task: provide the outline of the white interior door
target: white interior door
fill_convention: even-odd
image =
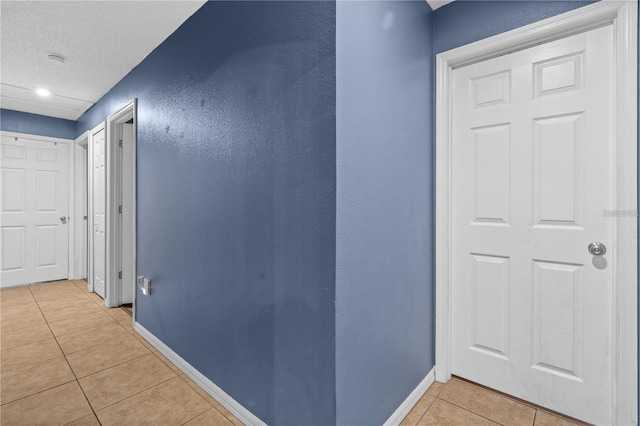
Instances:
[[[68,275],[69,209],[68,197],[69,185],[69,148],[67,144],[27,138],[21,138],[3,135],[1,147],[1,176],[2,184],[1,197],[1,286],[6,287],[53,280],[66,279]]]
[[[92,232],[93,236],[92,241],[93,248],[92,253],[92,260],[93,286],[93,291],[105,299],[106,279],[106,210],[106,179],[105,156],[105,130],[103,124],[91,135],[90,142],[92,145],[92,197],[91,201],[92,205]]]
[[[452,220],[452,373],[596,425],[612,423],[612,366],[611,352],[613,264],[613,223],[603,213],[611,208],[614,188],[612,162],[613,31],[609,26],[456,69],[453,73]],[[593,256],[587,249],[591,242],[603,242],[608,249],[604,256]]]

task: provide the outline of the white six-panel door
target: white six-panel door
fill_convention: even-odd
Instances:
[[[68,243],[69,239],[68,206],[68,144],[2,135],[1,154],[1,193],[0,197],[1,243],[1,286],[5,287],[68,278]]]
[[[589,422],[604,424],[611,423],[612,363],[610,346],[612,323],[612,264],[615,257],[612,222],[603,213],[612,206],[612,146],[613,40],[610,26],[463,67],[453,71],[452,254],[452,373]],[[592,256],[587,245],[597,240],[609,247],[605,256]]]
[[[93,291],[100,295],[101,297],[105,298],[106,262],[106,238],[105,234],[106,226],[106,180],[105,157],[105,130],[103,125],[102,128],[92,131],[90,142],[92,145],[92,160],[91,164],[92,174],[92,221],[93,225],[92,254]]]

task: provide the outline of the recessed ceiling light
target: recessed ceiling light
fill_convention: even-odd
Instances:
[[[51,93],[50,91],[44,88],[37,88],[36,91],[37,94],[42,97],[48,97]]]
[[[63,63],[65,62],[65,57],[59,54],[51,53],[53,54],[49,54],[48,57],[49,60],[58,62]]]

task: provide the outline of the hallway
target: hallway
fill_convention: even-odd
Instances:
[[[87,292],[85,280],[57,282],[0,290],[1,345],[0,360],[0,425],[122,425],[127,424],[208,425],[241,425],[239,421],[132,330],[132,316],[123,308],[104,308],[100,296]]]

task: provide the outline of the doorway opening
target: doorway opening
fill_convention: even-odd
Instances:
[[[137,121],[136,111],[136,99],[108,117],[106,123],[108,146],[107,163],[111,165],[107,168],[107,210],[109,214],[107,221],[107,226],[110,231],[106,246],[108,276],[114,277],[108,281],[105,301],[105,305],[109,307],[133,304],[135,295],[135,251],[136,219],[136,128]]]
[[[115,307],[134,303],[135,292],[136,184],[136,100],[134,99],[89,132],[88,169],[88,186],[89,190],[88,205],[90,224],[89,241],[88,288],[103,298],[106,307]]]

